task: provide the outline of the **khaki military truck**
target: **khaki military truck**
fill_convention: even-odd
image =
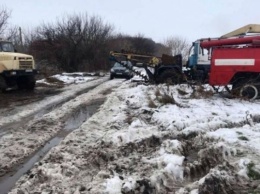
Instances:
[[[10,88],[15,88],[22,89],[33,90],[35,86],[35,76],[38,72],[35,68],[35,64],[33,56],[16,52],[12,43],[8,41],[0,40],[0,90],[4,91]]]

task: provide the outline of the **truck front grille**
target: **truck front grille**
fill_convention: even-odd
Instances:
[[[20,70],[21,69],[32,69],[33,67],[33,62],[31,61],[19,61]]]

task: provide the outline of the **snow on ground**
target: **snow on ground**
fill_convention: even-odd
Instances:
[[[259,99],[253,102],[239,99],[227,99],[217,95],[213,95],[207,86],[202,89],[198,87],[194,90],[186,85],[170,86],[162,85],[156,86],[125,82],[117,90],[110,94],[98,112],[89,119],[78,129],[74,131],[63,141],[48,153],[41,162],[37,163],[33,169],[18,181],[16,187],[9,193],[35,193],[39,192],[46,193],[106,193],[110,194],[125,193],[164,193],[175,192],[181,194],[212,193],[217,190],[221,193],[248,193],[252,192],[259,193],[260,189],[258,180],[260,179],[259,168],[260,157],[259,153],[260,124],[259,113],[260,103]]]
[[[57,90],[62,92],[58,95],[48,97],[43,100],[39,101],[36,102],[25,106],[15,107],[16,111],[12,111],[16,113],[17,114],[11,115],[1,116],[0,121],[0,129],[2,128],[1,127],[10,123],[17,122],[21,121],[24,118],[30,115],[34,115],[35,114],[40,110],[47,109],[45,108],[50,107],[62,101],[66,101],[67,99],[71,98],[77,94],[78,93],[92,87],[96,85],[98,85],[108,80],[108,77],[86,77],[86,80],[83,82],[75,85],[76,80],[80,79],[81,75],[80,77],[75,76],[77,77],[72,78],[74,79],[73,84],[72,83],[68,86],[58,89],[60,90]],[[37,82],[41,83],[45,83],[44,79]],[[56,75],[57,77],[61,77],[61,75]]]
[[[48,84],[46,85],[53,84],[48,82],[48,79],[53,78],[58,80],[65,84],[72,84],[84,83],[93,80],[97,79],[98,78],[94,76],[95,74],[93,73],[87,74],[89,76],[85,76],[86,74],[86,73],[80,72],[77,72],[73,73],[65,73],[54,75],[50,77],[47,79],[38,80],[37,83],[41,83]],[[90,76],[91,75],[93,76]]]
[[[92,100],[98,100],[104,97],[106,91],[118,86],[123,81],[119,80],[104,82],[109,78],[101,78],[101,79],[83,84],[78,84],[77,87],[71,85],[70,91],[67,87],[61,95],[48,98],[36,103],[28,104],[26,108],[17,114],[9,117],[1,118],[2,123],[5,121],[10,123],[14,120],[17,121],[22,120],[33,112],[38,113],[30,121],[26,120],[18,125],[14,125],[8,128],[7,132],[0,135],[0,176],[1,176],[8,172],[15,166],[23,161],[27,157],[37,150],[62,129],[67,123],[67,119],[72,117],[70,116],[76,113],[77,110],[94,102]],[[42,116],[38,111],[43,111],[47,108],[46,105],[55,105],[64,101],[63,105]],[[101,85],[87,93],[84,93],[84,89],[92,87],[101,84]],[[78,92],[82,92],[83,89],[83,94],[76,96],[71,100],[69,102],[69,98]]]

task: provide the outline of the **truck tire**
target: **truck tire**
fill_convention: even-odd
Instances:
[[[164,83],[172,85],[177,84],[183,83],[182,82],[182,75],[180,73],[173,69],[171,69],[163,71],[159,76],[158,74],[158,80],[157,78],[158,83]]]
[[[35,78],[33,77],[35,76],[28,76],[26,80],[27,80],[26,83],[25,89],[30,91],[34,90],[36,82]]]
[[[241,97],[244,97],[250,100],[253,100],[257,98],[259,93],[257,87],[251,84],[247,84],[243,86],[242,86],[240,90],[240,93],[239,93]]]
[[[7,88],[7,86],[6,81],[4,77],[0,75],[0,90],[3,92],[5,92]]]
[[[30,91],[34,90],[36,82],[34,76],[22,76],[24,77],[19,77],[17,80],[17,85],[19,89],[25,89]]]

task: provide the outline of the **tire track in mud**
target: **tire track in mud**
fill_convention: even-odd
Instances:
[[[99,82],[96,84],[92,86],[85,88],[82,90],[77,92],[73,95],[66,97],[56,102],[51,103],[46,106],[42,109],[36,111],[26,116],[21,118],[19,121],[15,121],[10,123],[7,123],[1,126],[0,127],[0,138],[4,135],[8,134],[10,130],[11,130],[14,128],[21,127],[27,125],[28,123],[29,122],[40,117],[60,107],[65,103],[76,97],[89,91],[93,89],[107,80],[103,80],[103,82]]]
[[[27,159],[23,162],[22,166],[19,165],[20,161],[15,165],[19,166],[14,167],[10,166],[10,168],[5,168],[3,173],[5,173],[5,175],[1,177],[0,178],[0,193],[5,193],[13,187],[15,182],[24,174],[28,172],[33,166],[38,161],[47,154],[49,150],[59,144],[69,133],[75,129],[76,129],[86,120],[94,114],[102,103],[103,103],[104,99],[100,99],[99,101],[93,102],[85,107],[81,106],[80,107],[76,107],[74,111],[67,117],[66,121],[62,127],[62,131],[60,131],[51,139],[37,151],[31,155],[28,155]],[[10,172],[7,171],[12,171]]]
[[[5,145],[7,150],[3,150],[7,152],[1,152],[2,156],[9,155],[9,158],[16,158],[16,160],[12,162],[6,160],[6,162],[1,161],[0,182],[0,193],[5,193],[9,191],[14,185],[18,178],[32,168],[32,166],[44,156],[51,148],[55,146],[69,134],[73,130],[79,127],[85,121],[95,113],[100,105],[104,102],[106,95],[113,91],[110,89],[114,87],[113,85],[104,89],[99,89],[98,95],[90,91],[89,93],[81,95],[75,100],[71,100],[73,104],[72,106],[70,101],[64,102],[62,106],[61,103],[56,109],[52,110],[45,114],[42,112],[39,114],[43,114],[43,117],[34,121],[29,123],[29,126],[24,126],[17,131],[21,130],[29,132],[22,137],[19,137],[19,140],[26,137],[29,142],[21,142],[20,147],[15,147],[19,150],[26,150],[26,152],[20,152],[22,153],[15,152],[10,155],[10,150],[8,150],[8,145]],[[37,142],[36,137],[31,137],[29,136],[35,132],[38,136],[43,136],[41,140]],[[86,102],[80,102],[83,100],[75,101],[82,96],[87,96],[83,98],[91,98],[95,100],[86,99]],[[11,134],[18,137],[19,135],[16,130]],[[79,95],[86,92],[86,90],[76,93]],[[58,118],[57,115],[54,120],[52,116],[58,114]],[[72,109],[68,112],[65,112],[68,108]],[[87,89],[90,90],[94,88],[93,86]],[[92,97],[96,95],[96,99]],[[18,165],[22,163],[25,164]]]

